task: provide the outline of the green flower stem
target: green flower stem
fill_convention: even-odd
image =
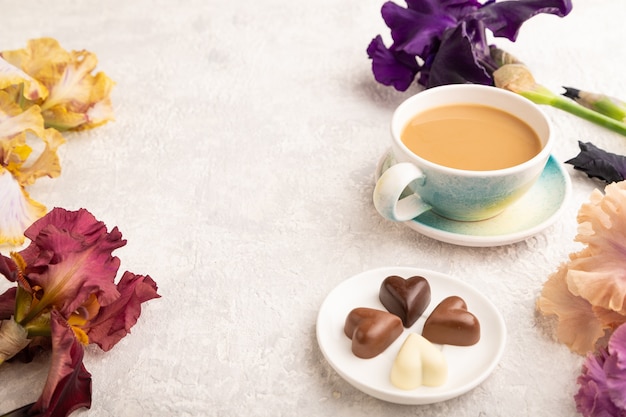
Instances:
[[[564,98],[557,97],[550,105],[553,107],[563,110],[586,120],[609,129],[622,135],[626,136],[626,124],[615,119],[606,116],[600,113],[583,106],[579,105],[572,101]]]
[[[606,95],[583,91],[570,87],[564,87],[566,91],[562,95],[571,99],[583,106],[617,120],[622,122],[626,122],[626,103],[618,99]]]
[[[626,124],[620,121],[613,119],[588,108],[580,105],[573,101],[552,92],[544,86],[537,84],[526,66],[522,64],[505,64],[493,73],[495,85],[500,88],[508,90],[523,96],[537,104],[544,105],[549,105],[555,108],[562,110],[586,120],[604,127],[622,135],[626,137]]]
[[[21,407],[1,416],[0,417],[28,417],[29,415],[30,408],[32,408],[33,407],[35,403],[31,403]]]
[[[45,295],[33,308],[32,305],[33,298],[31,294],[26,291],[19,285],[16,296],[16,302],[15,321],[20,325],[27,329],[30,335],[46,335],[41,333],[42,329],[48,329],[48,335],[50,330],[49,319],[49,303],[46,302]]]

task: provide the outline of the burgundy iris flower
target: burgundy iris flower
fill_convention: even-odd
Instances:
[[[521,26],[525,21],[539,13],[548,13],[563,17],[572,10],[571,0],[513,0],[503,1],[489,0],[482,4],[476,0],[407,0],[407,9],[389,1],[384,4],[381,11],[383,19],[390,29],[393,45],[386,47],[380,34],[373,39],[366,50],[372,61],[372,70],[377,81],[404,92],[419,74],[418,83],[428,88],[439,85],[459,83],[493,84],[492,74],[498,65],[491,56],[486,34],[487,29],[496,37],[503,37],[515,42]]]
[[[110,231],[87,210],[69,211],[57,207],[27,228],[25,235],[32,243],[20,252],[12,252],[10,258],[0,254],[0,274],[18,285],[0,295],[0,363],[19,355],[26,360],[32,359],[32,354],[45,347],[52,348],[51,366],[43,391],[37,402],[10,414],[14,416],[63,417],[77,409],[91,406],[91,375],[83,366],[84,346],[94,343],[106,352],[128,334],[141,314],[141,304],[158,297],[156,284],[150,276],[136,275],[127,271],[115,283],[120,261],[112,252],[126,244],[120,231],[115,227]]]

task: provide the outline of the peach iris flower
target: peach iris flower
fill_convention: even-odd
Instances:
[[[109,95],[115,83],[103,72],[92,74],[98,64],[96,55],[85,50],[69,52],[62,48],[56,40],[51,38],[42,38],[29,41],[25,49],[0,51],[0,57],[16,69],[12,72],[0,66],[0,88],[7,88],[17,102],[21,102],[23,106],[38,105],[44,118],[46,127],[53,127],[59,131],[74,130],[82,130],[97,127],[113,119],[113,111]],[[24,87],[14,81],[21,75],[24,83]]]
[[[584,248],[578,252],[570,254],[568,262],[562,264],[548,279],[543,288],[537,305],[540,312],[546,315],[556,315],[558,319],[557,330],[557,338],[575,352],[582,354],[595,350],[598,340],[626,321],[626,181],[609,184],[603,193],[596,189],[592,194],[589,202],[582,205],[577,218],[579,225],[575,240],[584,244]]]

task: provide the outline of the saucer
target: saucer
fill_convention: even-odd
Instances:
[[[362,272],[342,282],[327,295],[319,310],[316,326],[317,340],[324,357],[340,376],[359,390],[373,397],[392,403],[415,405],[429,404],[448,400],[469,392],[483,382],[496,369],[505,349],[507,331],[503,317],[492,302],[480,291],[457,278],[438,272],[420,268],[391,266]],[[448,366],[447,380],[444,384],[436,387],[422,386],[409,390],[399,389],[392,384],[389,377],[393,362],[402,344],[410,333],[421,334],[425,320],[442,299],[454,295],[459,296],[466,302],[468,309],[480,321],[481,337],[476,344],[469,346],[435,345],[445,356]],[[345,319],[353,308],[364,307],[386,310],[379,299],[379,289],[384,279],[392,274],[406,278],[418,275],[423,277],[428,281],[431,291],[431,301],[418,321],[409,328],[404,328],[401,336],[379,355],[370,359],[361,359],[352,353],[350,340],[343,332]]]
[[[484,247],[505,245],[521,241],[540,232],[555,222],[571,193],[571,180],[563,165],[556,160],[554,156],[550,156],[545,168],[538,180],[525,195],[500,214],[487,220],[472,222],[455,221],[442,217],[431,211],[427,211],[415,218],[404,223],[410,228],[424,235],[440,241],[463,246]],[[384,171],[396,162],[390,149],[381,158],[377,165],[375,179],[377,180]]]

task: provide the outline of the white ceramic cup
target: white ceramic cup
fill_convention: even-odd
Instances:
[[[384,218],[395,221],[408,221],[429,210],[449,219],[460,221],[476,221],[488,219],[499,214],[528,191],[540,176],[549,158],[553,141],[550,121],[540,108],[529,100],[517,94],[495,87],[470,84],[459,84],[436,87],[425,90],[404,101],[394,112],[391,123],[391,150],[397,163],[385,170],[377,181],[373,195],[374,204],[377,210]],[[494,107],[509,113],[527,123],[537,134],[543,147],[536,156],[518,165],[502,169],[486,171],[476,171],[451,168],[431,162],[412,152],[401,140],[401,133],[409,121],[422,111],[451,104],[478,104]]]

